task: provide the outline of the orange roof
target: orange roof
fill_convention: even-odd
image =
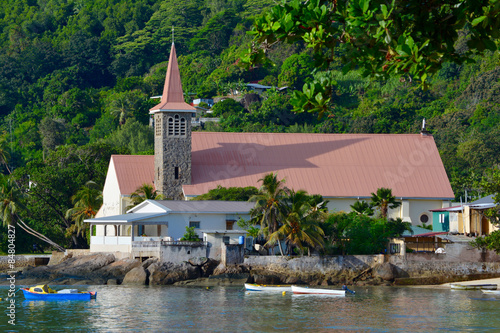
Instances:
[[[160,103],[150,109],[150,113],[154,113],[160,111],[180,111],[191,112],[195,111],[195,108],[185,102],[177,59],[175,47],[173,43],[172,44],[171,51],[168,65],[162,97]]]
[[[111,158],[115,168],[119,188],[122,195],[129,195],[137,190],[141,186],[144,184],[153,184],[154,178],[154,156],[148,155],[112,155]]]
[[[303,189],[312,194],[320,194],[326,197],[368,197],[380,187],[390,187],[396,197],[453,199],[454,195],[432,136],[423,136],[419,134],[319,134],[297,133],[260,133],[192,132],[192,184],[182,186],[186,196],[195,196],[205,193],[219,185],[227,187],[261,186],[259,181],[266,173],[277,172],[279,179],[286,178],[286,186],[295,190]],[[139,156],[150,161],[140,166],[136,160],[131,168],[137,168],[137,173],[148,173],[151,182],[154,176],[154,156]],[[142,184],[143,180],[135,180],[130,174],[119,178],[128,183],[135,183],[122,188],[133,188],[130,193]],[[127,163],[125,157],[120,162]],[[136,157],[128,156],[132,160]]]

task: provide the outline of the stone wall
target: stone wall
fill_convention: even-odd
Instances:
[[[203,244],[198,245],[200,246],[192,245],[175,245],[161,246],[160,259],[163,262],[180,263],[184,261],[187,261],[192,258],[196,258],[207,257],[207,246]]]
[[[359,256],[326,256],[322,257],[316,256],[306,257],[256,256],[247,256],[244,260],[244,264],[250,267],[254,275],[268,275],[273,274],[279,276],[283,283],[295,283],[299,281],[305,281],[310,282],[314,280],[318,282],[325,281],[345,281],[354,279],[365,271],[378,264],[382,264],[385,260],[384,255],[361,255]]]
[[[30,266],[46,265],[51,255],[15,255],[14,258],[13,268],[9,262],[12,258],[8,256],[0,256],[0,272],[16,271],[20,270],[25,267]]]
[[[223,243],[222,248],[221,259],[221,263],[222,263],[226,266],[231,265],[240,264],[244,262],[244,245],[234,244],[227,244]]]
[[[281,283],[296,283],[292,281],[304,281],[310,283],[352,283],[380,279],[377,283],[386,282],[403,285],[412,284],[434,284],[488,278],[500,277],[500,258],[495,254],[489,253],[482,255],[480,251],[465,247],[460,250],[465,251],[462,256],[468,260],[462,260],[456,254],[412,253],[405,256],[395,255],[375,255],[308,257],[254,256],[247,256],[244,260],[244,264],[249,266],[256,279],[261,276],[275,276]],[[475,260],[481,258],[491,260],[487,261]]]

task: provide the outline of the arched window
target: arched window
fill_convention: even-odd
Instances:
[[[174,117],[169,117],[168,120],[168,136],[186,136],[186,119],[176,114]]]
[[[182,117],[180,121],[180,134],[181,136],[185,136],[186,134],[186,121],[184,117]]]
[[[175,115],[174,118],[174,134],[175,136],[179,136],[180,134],[180,122],[179,115]]]
[[[169,117],[168,120],[168,136],[173,136],[174,134],[174,121],[172,117]]]

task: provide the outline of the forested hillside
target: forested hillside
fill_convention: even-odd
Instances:
[[[289,88],[282,91],[270,91],[259,97],[250,95],[240,103],[226,101],[214,106],[214,113],[222,118],[219,124],[208,124],[204,130],[219,131],[311,132],[322,133],[419,133],[423,118],[437,143],[457,198],[463,197],[465,190],[477,196],[478,182],[500,160],[500,74],[498,53],[490,51],[475,58],[475,62],[462,64],[448,63],[428,80],[428,89],[424,89],[411,80],[394,77],[379,79],[364,77],[356,66],[343,75],[343,46],[335,48],[334,57],[328,68],[330,77],[335,83],[327,113],[319,119],[317,113],[293,113],[290,101],[293,89],[299,89],[315,75],[312,50],[300,42],[291,44],[277,43],[270,48],[267,54],[270,61],[247,69],[241,63],[253,37],[245,32],[251,29],[254,19],[274,5],[274,0],[21,0],[3,0],[0,6],[0,138],[4,174],[11,173],[28,194],[19,208],[28,224],[50,237],[69,246],[82,246],[81,224],[66,215],[66,211],[75,205],[88,180],[102,187],[111,153],[152,154],[153,133],[149,127],[149,108],[157,103],[149,97],[161,94],[172,37],[176,46],[186,100],[224,96],[250,82]],[[466,48],[467,32],[463,30],[454,46],[458,50]]]

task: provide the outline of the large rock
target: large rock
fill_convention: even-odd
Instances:
[[[144,285],[148,284],[148,280],[149,274],[147,270],[142,267],[142,265],[141,265],[130,270],[125,276],[123,280],[122,284],[137,284]]]
[[[372,276],[375,278],[379,278],[385,281],[393,281],[395,277],[394,274],[394,268],[392,264],[388,263],[381,263],[383,264],[378,264],[373,267],[372,272]]]
[[[221,262],[213,272],[212,276],[215,277],[233,279],[248,279],[250,275],[248,267],[243,265],[230,265],[226,266],[222,263]]]
[[[57,265],[51,266],[51,269],[55,271],[60,275],[75,276],[87,276],[91,273],[99,269],[112,263],[116,260],[115,256],[112,254],[100,253],[95,254],[83,256],[74,257],[66,260]]]
[[[196,279],[201,277],[201,271],[199,267],[193,266],[188,263],[177,264],[169,263],[156,263],[149,265],[148,270],[150,272],[149,285],[169,285],[181,281]]]
[[[118,280],[118,282],[123,280],[127,273],[136,267],[141,266],[141,262],[136,259],[130,259],[126,258],[128,259],[123,259],[113,262],[110,264],[99,269],[92,273],[93,279],[101,279],[105,280],[114,279]]]
[[[111,254],[103,254],[99,253],[90,255],[68,258],[56,265],[48,266],[40,266],[24,271],[21,278],[30,281],[34,280],[41,281],[55,281],[57,282],[69,279],[80,280],[95,280],[97,276],[96,271],[114,262],[116,258]],[[102,279],[94,283],[105,283],[105,279]]]

